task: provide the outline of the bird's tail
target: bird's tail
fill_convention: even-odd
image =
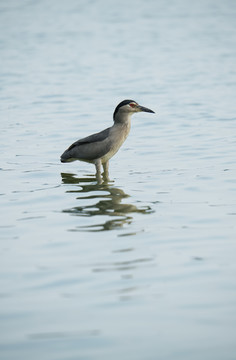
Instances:
[[[70,151],[67,150],[61,155],[60,160],[62,163],[63,163],[75,161],[75,159],[71,158],[71,156]]]

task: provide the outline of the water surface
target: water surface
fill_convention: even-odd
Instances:
[[[0,3],[0,98],[1,136],[0,311],[0,359],[89,360],[119,359],[130,360],[196,360],[200,359],[235,360],[236,303],[235,256],[236,177],[235,156],[236,134],[235,73],[236,7],[234,1],[204,0],[191,4],[187,1],[140,0],[112,2],[104,0],[84,1],[12,1]],[[139,113],[133,116],[130,136],[110,164],[110,181],[97,185],[93,165],[82,163],[60,164],[59,156],[72,141],[111,126],[114,107],[125,98],[130,98],[154,110],[156,114]]]

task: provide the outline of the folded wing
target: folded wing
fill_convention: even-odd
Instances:
[[[112,145],[109,139],[110,128],[107,129],[79,140],[72,144],[61,156],[61,162],[67,162],[75,160],[79,160],[90,161],[103,157],[110,150]]]

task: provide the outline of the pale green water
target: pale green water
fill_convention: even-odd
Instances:
[[[236,246],[236,172],[235,159],[236,131],[235,102],[236,74],[235,68],[236,6],[234,1],[200,1],[195,4],[187,1],[74,1],[44,1],[1,1],[0,8],[0,69],[1,165],[0,318],[0,359],[89,360],[121,359],[126,360],[197,360],[202,359],[235,360],[236,304],[235,256]],[[141,113],[133,116],[130,136],[110,165],[110,183],[100,185],[96,183],[93,166],[84,163],[60,164],[59,156],[72,141],[111,126],[114,107],[124,98],[130,98],[156,111],[156,115]]]

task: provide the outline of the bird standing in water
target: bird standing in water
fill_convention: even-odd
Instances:
[[[61,155],[61,161],[62,163],[78,160],[94,164],[96,168],[96,176],[99,182],[101,182],[101,166],[103,166],[104,174],[104,178],[107,179],[108,175],[109,160],[114,156],[126,139],[130,131],[131,123],[131,115],[138,112],[145,112],[154,113],[154,111],[140,105],[136,102],[132,100],[125,100],[119,103],[114,112],[113,117],[114,125],[102,131],[76,141]]]

